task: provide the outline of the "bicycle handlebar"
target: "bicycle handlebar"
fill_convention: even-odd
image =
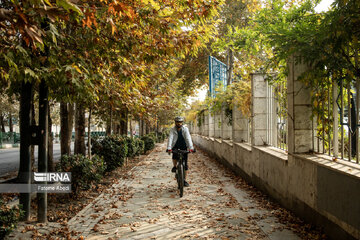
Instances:
[[[187,150],[173,149],[172,153],[173,152],[178,154],[182,154],[189,153],[191,152]]]
[[[177,149],[173,149],[171,152],[175,153],[180,154],[190,153],[192,151]],[[194,153],[197,151],[194,149],[193,152]],[[166,150],[166,152],[169,152],[169,150]]]

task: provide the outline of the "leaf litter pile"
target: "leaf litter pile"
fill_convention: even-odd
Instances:
[[[217,172],[222,172],[228,179],[218,184],[221,185],[225,185],[230,182],[234,183],[235,188],[246,192],[247,196],[245,198],[252,203],[248,207],[240,206],[241,209],[246,212],[250,212],[251,209],[266,210],[265,212],[261,214],[255,213],[247,217],[247,220],[254,225],[258,225],[259,220],[270,218],[281,224],[278,227],[271,224],[272,228],[269,232],[280,231],[286,229],[291,231],[302,239],[311,240],[321,239],[323,240],[328,238],[321,229],[305,222],[291,212],[283,208],[277,203],[273,201],[266,195],[255,188],[240,177],[236,175],[230,170],[215,160],[208,158],[210,160],[216,165],[216,170],[211,173],[213,176]],[[217,191],[224,192],[221,188]],[[261,234],[256,237],[262,238]],[[210,174],[206,174],[206,176],[210,176]],[[232,204],[235,199],[232,199]],[[205,155],[207,153],[201,152]],[[270,220],[264,222],[269,222]]]
[[[67,222],[86,206],[102,193],[107,191],[111,186],[121,178],[126,179],[132,176],[127,175],[128,171],[136,165],[141,163],[141,161],[147,156],[143,155],[142,156],[129,159],[124,166],[106,174],[102,180],[97,185],[92,185],[90,189],[86,190],[79,190],[78,195],[68,194],[58,194],[48,193],[48,224],[37,223],[37,206],[36,199],[31,201],[31,214],[29,222],[19,223],[17,229],[7,238],[12,239],[12,238],[33,239],[76,239],[77,232],[69,230]],[[3,194],[2,198],[7,202],[17,198],[19,194]]]
[[[28,232],[33,239],[98,239],[101,235],[102,239],[181,239],[269,239],[272,233],[287,232],[296,235],[301,239],[328,239],[321,231],[313,226],[305,223],[288,211],[282,208],[215,160],[209,157],[201,150],[189,156],[189,169],[187,179],[191,186],[184,190],[184,198],[179,198],[174,175],[170,173],[171,165],[171,158],[164,153],[165,145],[160,145],[148,156],[144,156],[140,159],[131,159],[127,166],[116,170],[104,178],[103,182],[86,191],[81,192],[76,198],[61,197],[54,195],[49,196],[49,223],[45,226],[41,224],[26,225],[17,229],[22,229],[23,234]],[[79,211],[91,202],[84,214]],[[128,171],[136,165],[137,171]],[[76,215],[74,222],[67,222]],[[113,187],[115,182],[124,182]],[[99,200],[93,200],[103,193]]]

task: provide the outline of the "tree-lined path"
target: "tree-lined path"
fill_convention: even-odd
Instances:
[[[110,188],[102,193],[98,197],[82,210],[65,225],[50,223],[46,225],[39,224],[35,227],[38,238],[50,236],[55,239],[57,233],[68,231],[71,238],[77,239],[189,239],[305,239],[307,234],[307,238],[318,237],[314,232],[305,233],[307,225],[301,225],[286,211],[277,207],[272,203],[266,200],[262,195],[217,162],[200,151],[190,156],[190,169],[188,179],[191,187],[185,189],[184,198],[179,198],[174,177],[170,170],[172,165],[170,156],[165,153],[165,144],[159,144],[155,150],[135,166],[121,179]],[[27,239],[34,235],[34,229],[27,230],[26,225],[21,224],[14,233],[10,234],[9,239]],[[298,237],[293,231],[300,233]]]
[[[175,180],[170,171],[171,161],[161,145],[147,157],[156,144],[165,140],[176,116],[184,116],[195,143],[224,161],[235,172],[307,221],[314,223],[334,239],[360,239],[360,130],[359,125],[360,107],[360,30],[360,1],[356,0],[334,0],[329,11],[318,13],[315,8],[320,0],[139,0],[0,0],[0,146],[14,137],[14,131],[20,132],[19,166],[15,177],[6,181],[6,189],[0,196],[0,240],[15,229],[18,221],[22,221],[14,236],[21,238],[112,238],[171,238],[292,239],[297,231],[302,239],[316,239],[324,236],[304,236],[309,227],[271,203],[239,179],[201,153],[192,156],[193,163],[189,176],[190,186],[181,200],[177,197]],[[71,183],[61,189],[71,189],[71,194],[43,192],[49,182],[38,181],[34,173],[71,172]],[[210,89],[205,100],[188,103],[187,99],[204,86]],[[54,137],[60,139],[61,160],[54,161]],[[52,125],[61,127],[53,136]],[[24,190],[19,190],[11,184],[23,185]],[[19,199],[13,209],[7,207]],[[69,146],[73,138],[74,152]],[[127,173],[134,163],[140,163]],[[35,145],[38,150],[35,162]]]

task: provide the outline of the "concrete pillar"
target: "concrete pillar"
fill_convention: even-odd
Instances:
[[[222,120],[221,122],[222,118],[221,115],[221,111],[219,112],[214,114],[214,130],[215,128],[214,133],[215,131],[214,137],[216,138],[220,138],[222,137],[221,130]]]
[[[234,106],[233,109],[233,113],[232,132],[232,138],[234,142],[249,142],[248,135],[248,129],[249,119],[243,115],[240,109],[239,110],[237,106]]]
[[[205,111],[204,114],[204,119],[205,117],[204,122],[204,136],[209,136],[209,115],[208,111]]]
[[[251,75],[252,81],[251,80],[252,87],[251,85],[252,93],[252,104],[251,108],[252,116],[252,126],[251,131],[252,129],[251,139],[252,145],[256,146],[261,145],[268,145],[267,132],[267,108],[266,110],[267,102],[267,97],[266,99],[267,90],[266,81],[263,74],[259,73],[255,73]]]
[[[201,120],[201,118],[200,120],[199,115],[196,115],[196,119],[195,126],[197,135],[198,134],[200,134],[199,120],[200,122]]]
[[[210,113],[208,114],[209,124],[209,137],[214,137],[215,135],[215,131],[214,131],[215,129],[214,122],[215,116]]]
[[[221,138],[224,139],[231,139],[232,135],[232,131],[231,129],[232,127],[230,123],[229,124],[229,120],[226,116],[225,110],[225,106],[223,106],[221,112]]]
[[[200,115],[201,119],[201,135],[204,136],[205,136],[205,114],[203,111]]]
[[[288,100],[288,150],[289,154],[300,153],[305,153],[311,151],[313,146],[312,141],[312,128],[311,113],[312,115],[311,101],[310,88],[306,87],[299,79],[299,76],[310,67],[302,63],[298,63],[300,58],[292,56],[289,60],[288,63],[289,70],[287,90]]]

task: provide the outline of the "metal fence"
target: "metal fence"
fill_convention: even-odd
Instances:
[[[0,132],[0,144],[14,144],[19,142],[20,140],[20,135],[19,133],[11,132]]]
[[[314,136],[313,147],[316,152],[326,154],[335,158],[333,159],[344,159],[352,162],[359,163],[360,154],[359,153],[359,121],[360,89],[360,81],[356,82],[346,83],[342,81],[338,84],[329,82],[326,86],[314,93],[322,96],[321,101],[314,100],[314,108],[317,112],[316,116],[313,122]]]
[[[271,83],[267,82],[266,89],[267,89],[266,94],[267,104],[266,108],[267,114],[267,143],[272,146],[279,148],[283,150],[287,150],[287,104],[286,81],[276,82]]]
[[[209,57],[209,91],[211,96],[215,98],[216,92],[216,87],[218,87],[220,83],[221,84],[225,87],[226,87],[227,81],[227,65],[223,63],[214,57],[210,56]]]
[[[276,146],[277,147],[284,150],[287,150],[288,146],[287,145],[287,93],[286,82],[284,81],[282,82],[276,83],[274,86],[274,93],[276,104],[276,127],[277,131]]]
[[[317,86],[317,88],[312,90],[313,116],[312,123],[313,135],[312,148],[314,152],[329,155],[335,159],[342,159],[356,163],[360,163],[360,126],[359,122],[360,114],[360,81],[348,83],[344,82],[332,83],[329,79],[321,86]],[[280,82],[267,83],[266,92],[266,108],[267,122],[266,126],[267,130],[267,144],[281,149],[286,151],[288,149],[287,140],[287,96],[286,81]],[[251,128],[248,133],[251,134]]]

